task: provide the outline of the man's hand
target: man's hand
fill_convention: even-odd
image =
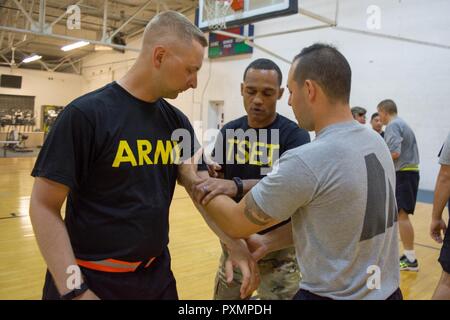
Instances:
[[[215,178],[219,178],[220,176],[219,171],[223,168],[220,165],[214,162],[210,162],[212,163],[207,164],[209,176]]]
[[[225,263],[225,273],[228,284],[233,280],[233,267],[237,267],[241,270],[242,276],[242,282],[240,290],[240,295],[242,299],[248,298],[258,288],[260,281],[259,271],[257,263],[253,258],[244,240],[235,240],[232,245],[227,245],[226,248],[228,253],[228,257]]]
[[[257,261],[258,261],[264,257],[268,252],[268,248],[264,240],[266,236],[257,234],[252,235],[246,239],[247,246],[251,253],[253,258]]]
[[[446,226],[445,221],[442,219],[438,219],[440,220],[433,219],[430,226],[430,235],[433,240],[441,244],[443,241],[443,236],[446,232],[447,227]]]
[[[226,195],[230,197],[235,197],[237,193],[237,187],[233,180],[229,180],[212,178],[207,179],[207,180],[200,183],[195,186],[194,191],[194,200],[203,205],[207,205],[215,196],[220,195]]]

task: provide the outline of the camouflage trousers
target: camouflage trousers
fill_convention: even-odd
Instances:
[[[292,299],[299,289],[301,277],[295,254],[295,248],[291,247],[270,253],[258,262],[261,281],[256,296],[252,297],[263,300],[287,300]],[[234,271],[233,281],[229,284],[226,282],[225,269],[226,253],[222,252],[219,269],[216,275],[215,281],[214,300],[240,300],[240,288],[242,280],[242,272],[236,267]]]

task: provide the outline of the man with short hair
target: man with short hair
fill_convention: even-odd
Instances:
[[[355,120],[364,125],[366,124],[366,116],[367,110],[364,108],[358,106],[354,106],[356,107],[351,108],[351,112]]]
[[[384,131],[382,130],[383,126],[383,125],[381,122],[380,117],[378,112],[376,112],[372,114],[370,123],[372,127],[372,129],[379,133],[384,139]]]
[[[432,215],[432,220],[430,226],[430,236],[438,243],[443,244],[440,253],[439,259],[442,269],[442,274],[434,293],[432,299],[437,300],[450,300],[450,231],[442,217],[443,211],[448,200],[448,208],[450,213],[450,133],[449,133],[440,154],[439,162],[441,166],[439,174],[437,178],[434,195],[434,199]]]
[[[404,250],[404,254],[400,258],[400,270],[409,271],[419,271],[418,263],[414,249],[414,230],[409,218],[410,214],[414,214],[420,177],[419,174],[419,155],[417,143],[414,133],[408,124],[402,119],[398,115],[397,107],[394,101],[389,98],[380,102],[377,107],[381,122],[386,126],[384,138],[391,153],[396,171],[396,191],[397,206],[399,214],[399,225],[400,235]]]
[[[261,179],[265,176],[272,165],[286,151],[310,142],[310,136],[306,130],[299,128],[297,124],[276,112],[276,106],[283,93],[281,71],[277,64],[268,59],[257,59],[249,64],[244,73],[241,93],[245,110],[247,115],[227,123],[220,131],[214,150],[215,161],[221,164],[220,172],[224,179],[211,178],[198,187],[202,190],[206,190],[205,202],[219,194],[225,194],[238,201]],[[291,246],[271,253],[258,262],[261,281],[257,291],[257,298],[264,300],[292,299],[297,291],[300,280],[300,275],[295,255],[295,248]],[[240,298],[239,291],[241,284],[241,274],[239,270],[235,270],[233,283],[227,283],[225,275],[225,263],[226,253],[224,249],[220,260],[220,264],[215,281],[214,300],[234,300]],[[259,232],[262,234],[281,226],[290,221],[287,220],[269,229]]]
[[[191,191],[188,186],[194,181],[209,176],[205,170],[192,177],[196,165],[185,162],[198,148],[193,129],[187,117],[163,98],[175,99],[179,93],[197,87],[197,74],[202,65],[207,40],[202,32],[180,13],[169,11],[154,16],[144,31],[142,48],[135,63],[123,78],[74,100],[60,114],[39,155],[32,173],[35,178],[30,204],[30,216],[38,244],[48,267],[42,299],[178,299],[176,283],[171,270],[171,260],[168,248],[169,210],[177,180]],[[257,279],[256,266],[242,243],[222,236],[233,256],[239,255],[237,262],[243,270],[244,278],[241,294],[246,297],[257,283]],[[61,206],[67,197],[65,220],[61,217]],[[221,236],[220,230],[215,230],[213,224],[207,223]]]
[[[291,225],[285,225],[264,235],[262,239],[249,238],[248,242],[256,256],[290,245],[294,242],[302,279],[296,299],[400,299],[397,231],[397,215],[394,196],[395,170],[387,146],[381,137],[372,130],[355,123],[350,111],[351,69],[345,57],[331,45],[315,44],[304,49],[295,57],[288,75],[289,101],[300,127],[316,132],[316,139],[312,142],[286,152],[275,165],[273,171],[265,177],[237,204],[230,198],[222,195],[215,197],[206,206],[207,212],[220,227],[232,237],[247,237],[291,217]],[[196,199],[200,201],[202,195],[196,187]]]

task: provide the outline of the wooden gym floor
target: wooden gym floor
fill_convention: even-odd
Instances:
[[[30,173],[35,162],[35,158],[0,158],[0,299],[40,299],[46,266],[41,256],[36,243],[28,214],[29,202],[33,181]],[[220,248],[217,238],[208,228],[182,188],[177,187],[176,192],[172,203],[170,217],[170,248],[172,256],[172,264],[178,287],[180,299],[211,299],[212,295],[214,278],[220,253]],[[401,272],[401,286],[405,299],[430,299],[435,288],[441,273],[441,268],[437,261],[440,247],[428,237],[428,227],[431,215],[431,205],[418,203],[416,213],[412,218],[416,236],[416,252],[419,258],[420,268],[419,273],[407,272]]]

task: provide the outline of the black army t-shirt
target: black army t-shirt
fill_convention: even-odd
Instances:
[[[140,261],[162,254],[168,243],[168,215],[177,177],[177,161],[188,153],[192,153],[198,148],[192,127],[185,115],[163,99],[150,103],[137,99],[115,82],[76,99],[63,110],[47,138],[31,174],[36,177],[44,177],[68,186],[70,190],[67,201],[65,221],[75,255],[78,259],[89,260],[98,260],[112,258],[128,261]],[[190,134],[189,140],[181,133],[182,138],[173,138],[172,133],[177,129],[183,129]],[[184,151],[187,146],[188,152]]]
[[[228,123],[221,129],[213,151],[213,159],[222,166],[222,170],[225,179],[233,179],[233,177],[238,177],[242,179],[261,179],[269,172],[270,168],[281,155],[286,151],[310,142],[310,137],[307,131],[298,127],[296,123],[281,115],[277,114],[273,123],[265,128],[260,128],[256,129],[249,127],[247,116],[242,117]],[[264,233],[277,227],[283,224],[282,223],[262,232]],[[239,202],[242,199],[234,199]]]

